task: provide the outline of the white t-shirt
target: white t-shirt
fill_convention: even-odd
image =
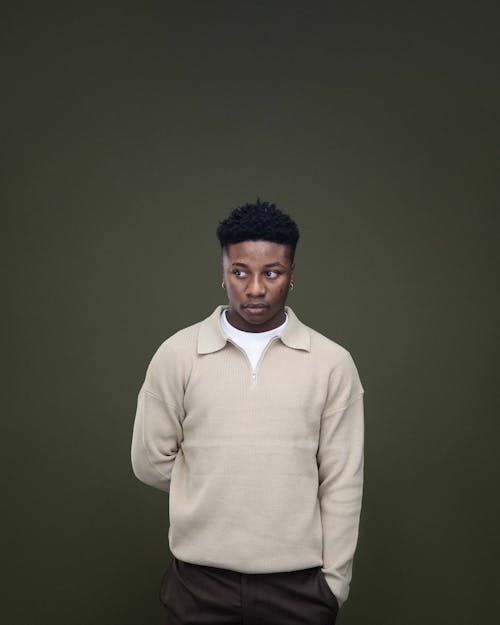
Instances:
[[[288,316],[286,315],[285,322],[279,326],[271,330],[263,332],[248,332],[239,330],[230,324],[227,319],[225,310],[223,310],[220,317],[221,327],[225,335],[246,352],[254,372],[258,362],[262,353],[270,340],[275,336],[279,336],[284,330],[288,321]]]

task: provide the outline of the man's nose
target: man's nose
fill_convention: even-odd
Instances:
[[[262,297],[265,293],[265,285],[263,280],[261,276],[254,276],[248,284],[247,291],[247,295],[250,297]]]

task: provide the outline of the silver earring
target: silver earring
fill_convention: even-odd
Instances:
[[[289,286],[290,290],[293,290],[294,286],[294,282],[292,281],[291,281]]]
[[[225,289],[225,284],[223,280],[221,284],[222,289]]]

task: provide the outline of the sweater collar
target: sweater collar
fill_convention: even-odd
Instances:
[[[198,354],[206,354],[218,351],[226,345],[227,339],[220,326],[220,322],[219,318],[223,309],[228,309],[227,305],[219,305],[208,318],[201,322],[198,338],[197,348]],[[285,307],[288,317],[288,322],[285,329],[279,338],[284,344],[291,348],[301,350],[310,351],[310,335],[306,326],[299,320],[290,307]]]

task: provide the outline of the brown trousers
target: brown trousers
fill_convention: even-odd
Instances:
[[[187,563],[173,558],[162,578],[159,598],[167,611],[167,625],[334,625],[338,609],[338,603],[328,585],[320,567],[289,572],[262,574],[246,574],[218,568]]]

